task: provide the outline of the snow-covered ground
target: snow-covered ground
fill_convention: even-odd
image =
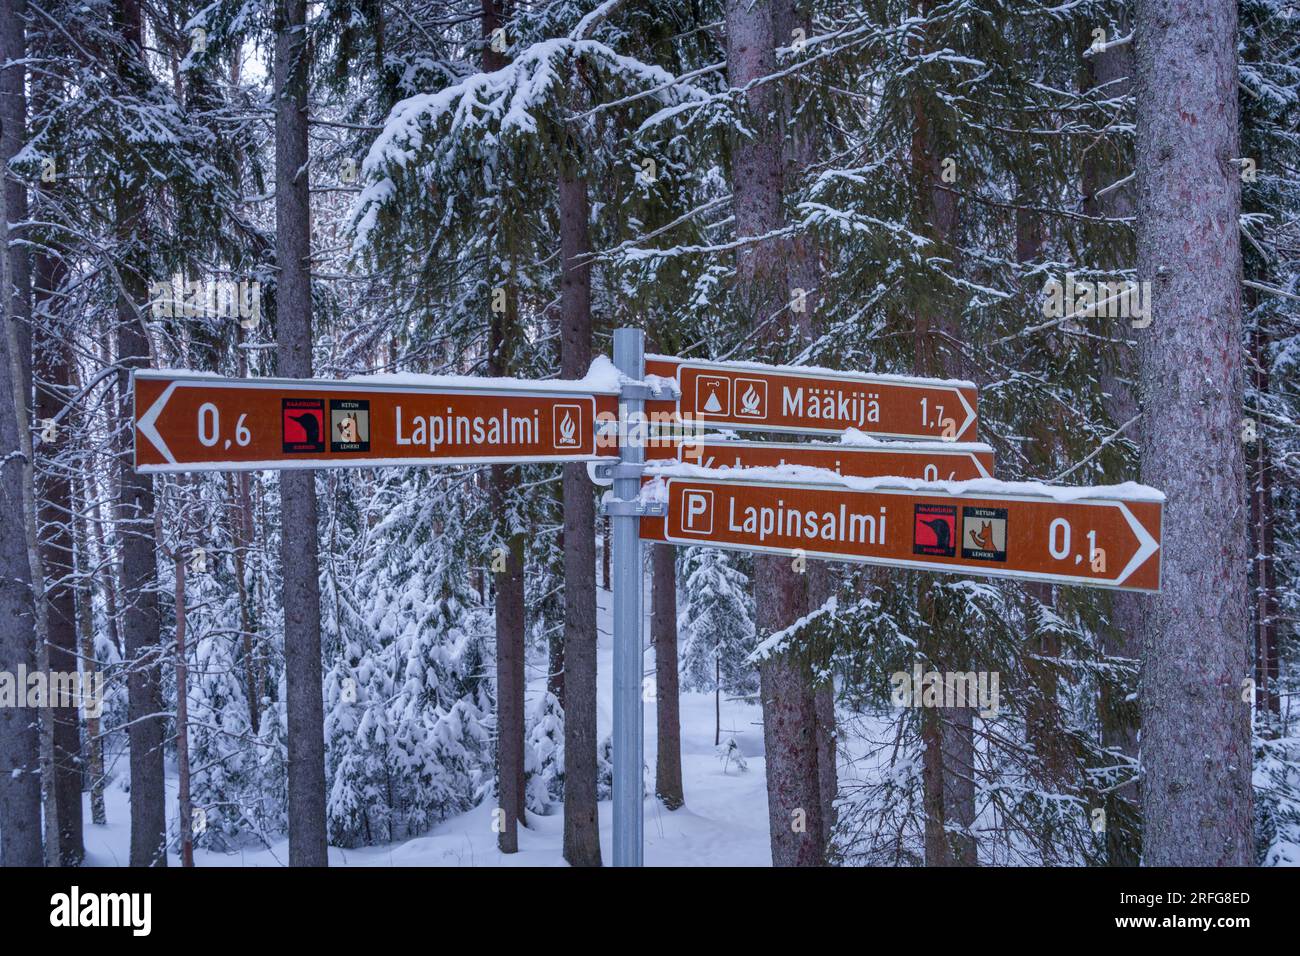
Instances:
[[[743,773],[733,764],[725,768],[714,749],[714,697],[710,694],[683,693],[681,697],[682,766],[686,806],[670,813],[653,796],[645,800],[645,864],[677,866],[765,866],[771,864],[760,714],[758,706],[723,699],[721,706],[722,737],[735,736],[749,765]],[[491,825],[492,804],[488,800],[470,812],[448,819],[418,838],[383,846],[347,850],[330,847],[331,866],[532,866],[565,865],[561,855],[563,824],[561,808],[546,817],[530,816],[530,827],[520,830],[520,853],[500,854]],[[126,773],[125,754],[117,760],[118,776],[105,793],[108,825],[91,825],[88,794],[85,812],[87,866],[125,866],[129,856],[129,798],[120,785]],[[612,637],[610,629],[610,593],[598,590],[598,735],[602,740],[612,729]],[[267,848],[253,846],[232,854],[196,850],[195,866],[279,866],[288,864],[287,838]],[[650,701],[645,705],[646,763],[651,780],[656,758],[655,705]],[[603,801],[599,809],[603,861],[611,862],[612,804]],[[530,661],[528,707],[545,688],[544,660]],[[177,806],[174,775],[168,778],[168,818],[174,827]],[[647,648],[645,663],[647,676],[653,676],[654,654]],[[170,862],[179,865],[174,853]]]

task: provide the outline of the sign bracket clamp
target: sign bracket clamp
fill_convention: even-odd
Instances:
[[[667,503],[662,501],[649,501],[638,498],[629,500],[610,497],[606,497],[600,502],[599,512],[602,516],[617,517],[623,516],[640,517],[661,517],[667,514]]]

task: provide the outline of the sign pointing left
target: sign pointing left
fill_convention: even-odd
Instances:
[[[596,458],[596,398],[618,392],[570,382],[429,378],[420,382],[230,379],[186,373],[139,371],[133,374],[136,470],[143,473],[452,464],[582,461]]]

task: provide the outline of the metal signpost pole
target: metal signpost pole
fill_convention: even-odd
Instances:
[[[640,518],[632,504],[638,498],[645,455],[644,394],[644,335],[641,330],[624,328],[614,330],[614,364],[624,376],[639,384],[624,388],[620,404],[620,462],[614,474],[613,491],[617,509],[611,511],[614,664],[613,685],[613,863],[617,868],[643,865],[643,735],[641,609],[641,577]]]

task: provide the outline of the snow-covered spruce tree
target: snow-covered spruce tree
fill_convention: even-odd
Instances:
[[[683,689],[698,692],[720,691],[729,695],[748,696],[757,693],[758,673],[749,657],[755,648],[754,607],[751,580],[734,566],[734,558],[718,548],[691,548],[688,562],[692,568],[686,580],[679,622],[682,646],[680,654]]]
[[[390,481],[369,504],[362,554],[368,555],[338,590],[336,655],[326,679],[330,838],[342,846],[384,842],[418,833],[452,813],[466,810],[482,797],[491,778],[490,618],[469,585],[463,544],[469,538],[462,523],[463,493],[411,495],[409,476]],[[471,472],[448,474],[463,483]]]
[[[539,696],[531,711],[527,736],[525,757],[527,778],[526,798],[527,810],[544,816],[551,812],[554,804],[563,798],[564,757],[563,712],[557,698],[548,691]]]

